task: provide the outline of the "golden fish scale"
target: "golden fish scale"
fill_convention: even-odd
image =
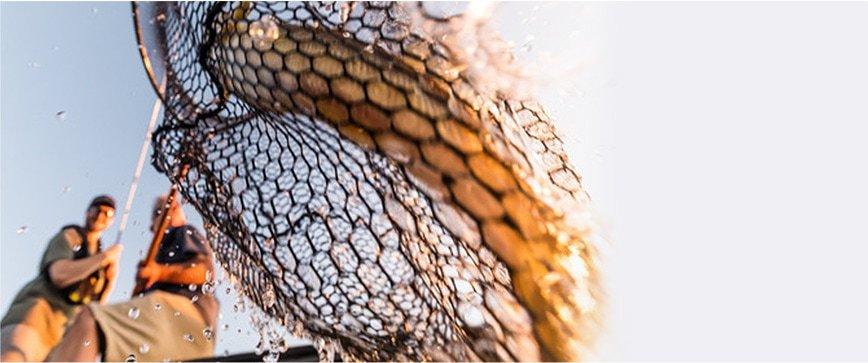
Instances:
[[[407,45],[411,54],[422,60],[396,59],[380,51],[368,52],[361,46],[321,28],[312,30],[291,26],[264,51],[255,46],[247,33],[248,24],[240,21],[223,29],[238,32],[221,37],[224,50],[214,53],[223,72],[223,81],[233,93],[250,103],[266,109],[295,110],[331,121],[343,136],[366,148],[376,148],[402,165],[433,201],[454,198],[450,205],[473,217],[484,242],[509,268],[516,294],[532,317],[533,332],[541,347],[535,354],[535,345],[521,330],[506,338],[507,348],[519,359],[577,360],[583,357],[579,323],[564,319],[580,317],[583,313],[573,301],[579,282],[553,262],[570,252],[568,246],[582,239],[577,233],[564,232],[557,228],[562,217],[553,212],[521,178],[528,173],[517,173],[518,166],[486,147],[486,132],[480,128],[481,100],[470,85],[459,77],[460,72],[447,59],[429,52],[427,43]],[[580,253],[584,263],[592,257],[584,249]],[[277,85],[267,88],[258,85],[263,82]],[[273,72],[270,76],[262,76],[263,72]],[[467,233],[452,230],[458,236]],[[262,90],[270,90],[270,95],[264,95]],[[445,222],[446,228],[456,228]]]

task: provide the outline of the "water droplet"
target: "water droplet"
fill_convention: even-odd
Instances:
[[[91,343],[91,341],[89,340],[84,340],[83,345],[84,347],[88,347]]]
[[[139,348],[139,352],[142,354],[145,354],[149,352],[150,348],[150,346],[146,343],[142,343]]]
[[[249,35],[251,36],[253,41],[261,45],[271,42],[280,37],[280,30],[277,22],[271,15],[266,15],[258,20],[250,24],[248,31]]]
[[[93,9],[92,7],[92,12],[93,14],[97,14],[99,11],[99,9],[95,7]]]
[[[57,112],[56,111],[55,118],[59,121],[65,121],[66,117],[66,113],[67,114],[65,110],[61,110]]]
[[[130,354],[125,358],[125,362],[136,362],[137,360],[134,354]]]
[[[138,308],[137,307],[133,307],[129,309],[128,314],[128,315],[131,319],[136,320],[139,316],[140,312]]]
[[[481,311],[475,306],[469,303],[460,303],[458,307],[458,312],[461,318],[468,326],[473,327],[479,327],[485,325],[485,319]]]
[[[277,362],[279,357],[279,353],[278,352],[270,351],[269,353],[263,356],[263,361],[265,362],[274,363],[272,362]]]
[[[77,244],[72,247],[72,250],[75,252],[77,252],[81,250],[82,246],[81,244]]]
[[[174,251],[170,251],[168,254],[169,257],[173,257],[175,255]]]
[[[36,69],[41,68],[42,68],[41,64],[40,64],[36,62],[29,62],[28,65],[28,67]]]
[[[16,230],[16,234],[23,234],[27,232],[28,228],[29,227],[25,225],[20,227]]]
[[[154,310],[157,311],[161,310],[162,306],[160,303],[156,303],[155,305],[154,303]]]
[[[190,333],[185,333],[183,337],[185,341],[192,342],[194,341],[194,338],[192,334]]]
[[[206,327],[203,331],[203,335],[205,338],[205,339],[209,341],[212,340],[213,336],[213,330],[210,328],[212,327]]]
[[[67,193],[71,191],[71,187],[69,186],[64,186],[62,190],[62,193]]]
[[[208,281],[202,285],[202,292],[209,295],[214,294],[215,290],[216,290],[215,283],[210,281]]]
[[[193,233],[194,232],[190,229],[187,229],[186,232],[187,235],[192,235]]]
[[[195,303],[199,300],[199,296],[198,295],[194,295],[191,299],[191,303]]]
[[[198,287],[198,285],[192,284],[191,284],[188,286],[188,290],[191,291],[196,291]]]
[[[223,326],[223,330],[226,331],[229,329],[229,324],[224,324]]]
[[[175,311],[173,314],[174,317],[180,317],[181,313],[179,311]]]

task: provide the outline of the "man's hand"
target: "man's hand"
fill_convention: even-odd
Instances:
[[[147,289],[151,287],[160,280],[161,275],[162,271],[162,267],[155,263],[140,264],[138,268],[137,279],[143,283],[144,289]]]
[[[107,267],[112,264],[116,264],[118,261],[123,250],[123,244],[116,244],[102,252],[101,267]]]

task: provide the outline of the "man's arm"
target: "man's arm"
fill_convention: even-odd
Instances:
[[[62,259],[52,262],[48,269],[49,278],[54,286],[60,288],[64,288],[84,279],[90,275],[99,268],[104,267],[117,260],[123,245],[117,244],[107,250],[82,259]]]
[[[206,282],[207,275],[211,270],[210,262],[206,258],[189,263],[183,264],[157,264],[139,267],[138,278],[147,281],[145,289],[150,287],[157,282],[163,282],[181,285],[200,285]]]

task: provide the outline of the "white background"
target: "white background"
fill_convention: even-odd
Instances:
[[[613,283],[611,325],[614,347],[604,357],[634,360],[675,359],[731,360],[807,360],[868,359],[868,212],[868,162],[868,4],[764,3],[634,3],[606,5],[603,17],[607,20],[614,88],[611,94],[614,110],[610,119],[615,129],[614,166],[615,221],[614,252],[610,257]]]

